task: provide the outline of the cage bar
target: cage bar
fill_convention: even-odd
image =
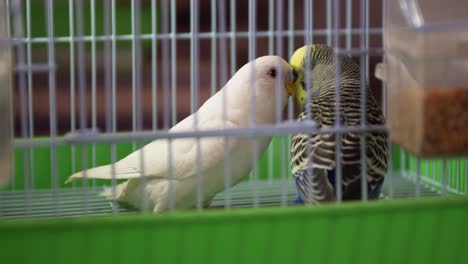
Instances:
[[[86,72],[85,43],[81,42],[77,44],[78,83],[79,103],[79,112],[80,116],[79,123],[80,130],[84,131],[87,127],[87,96],[86,85],[87,87],[86,78]],[[88,154],[85,150],[86,145],[81,145],[81,156],[82,164],[81,169],[84,170],[83,186],[84,186],[82,194],[83,204],[83,209],[85,214],[89,213],[89,185],[87,176],[88,162]],[[84,34],[84,18],[83,20],[84,13],[83,0],[75,0],[76,24],[76,32],[78,37],[83,36]],[[53,27],[52,22],[52,18],[50,21],[50,27]],[[56,180],[58,188],[58,177]],[[54,125],[56,125],[56,121],[54,119]],[[49,12],[53,13],[52,8]],[[54,42],[51,42],[53,47]]]
[[[229,150],[230,142],[229,137],[225,136],[224,135],[223,140],[224,147],[225,145],[223,156],[225,160],[225,164],[223,173],[224,181],[224,187],[227,191],[225,193],[223,201],[224,209],[228,211],[231,207],[232,201],[231,193],[229,189],[231,186],[231,156]],[[226,38],[220,38],[220,79],[222,86],[226,83],[228,78],[227,59],[227,42]],[[218,14],[219,18],[218,20],[220,24],[219,27],[219,34],[223,34],[226,30],[226,8],[225,1],[219,0],[219,10]],[[222,104],[226,105],[228,99],[225,90],[222,90]],[[227,108],[223,106],[222,113],[222,117],[224,121],[227,120]],[[227,129],[226,128],[226,122],[223,122],[223,130]],[[233,4],[234,0],[230,2]]]
[[[199,69],[199,41],[198,39],[199,25],[198,0],[191,0],[190,4],[191,12],[191,21],[190,21],[192,36],[190,46],[191,68],[190,77],[191,87],[190,85],[191,95],[191,112],[194,116],[193,122],[193,128],[197,132],[199,124],[198,113],[199,87],[199,79],[198,77],[199,71],[196,70]],[[200,166],[202,161],[201,152],[200,140],[198,137],[196,140],[196,166],[197,188],[197,201],[196,206],[198,210],[203,210],[204,196],[203,192],[204,188],[203,187],[204,181]]]
[[[360,56],[360,97],[360,123],[362,127],[366,127],[367,111],[366,107],[367,105],[367,74],[366,59],[364,56]],[[367,137],[362,135],[361,134],[360,140],[361,170],[361,200],[367,201],[368,197],[368,193],[367,170],[367,155],[366,151]],[[366,9],[369,2],[362,0],[360,2],[360,28],[366,28],[368,18],[367,15],[363,15]],[[365,49],[367,43],[365,39],[365,33],[360,34],[360,45],[361,49]]]
[[[151,27],[152,31],[151,48],[151,53],[152,75],[151,89],[152,95],[151,99],[152,105],[152,127],[153,131],[157,130],[158,124],[158,116],[157,112],[158,106],[158,95],[157,91],[158,83],[158,77],[157,70],[158,72],[157,61],[157,38],[158,30],[157,25],[158,27],[157,21],[158,21],[156,0],[151,0]]]
[[[27,62],[28,68],[27,66],[28,84],[28,113],[29,121],[28,119],[29,137],[32,139],[34,136],[34,119],[33,115],[34,111],[33,96],[33,85],[32,78],[33,78],[32,74],[33,70],[32,55],[32,46],[30,42],[26,43],[27,55]],[[30,169],[29,174],[29,181],[31,189],[34,189],[34,178],[35,180],[34,165],[35,160],[34,157],[34,151],[31,147],[29,150],[29,161],[30,165],[29,166]],[[32,37],[31,36],[31,13],[30,0],[26,0],[26,33],[28,38]],[[48,66],[46,69],[49,70]]]
[[[237,35],[239,34],[236,29],[237,20],[236,19],[236,2],[235,0],[231,0],[230,3],[230,33],[228,33],[230,37],[230,76],[233,76],[237,69],[237,43],[236,38],[240,36]],[[250,32],[246,32],[246,36],[248,37]],[[200,34],[200,37],[202,37],[202,34]]]
[[[171,126],[174,126],[177,122],[177,45],[176,38],[177,34],[176,29],[176,0],[171,0],[171,16],[170,14],[171,19],[170,23],[171,23],[171,77],[171,106],[172,104]],[[193,36],[193,32],[191,32],[189,37],[192,42]]]
[[[117,133],[117,127],[116,118],[117,114],[116,109],[117,106],[116,101],[116,90],[117,86],[116,69],[116,52],[117,54],[116,37],[117,34],[116,29],[116,6],[115,0],[111,0],[110,10],[111,18],[110,17],[111,25],[111,32],[112,40],[111,44],[112,60],[112,66],[111,71],[112,75],[111,98],[112,129],[112,133]],[[111,168],[112,178],[111,182],[112,188],[112,200],[116,201],[117,195],[116,191],[117,181],[115,175],[116,172],[115,163],[117,159],[117,144],[111,144]],[[113,214],[118,214],[118,204],[113,205]],[[105,6],[108,7],[108,5]],[[109,14],[109,12],[106,13]]]
[[[288,39],[288,51],[287,55],[289,59],[292,55],[294,51],[294,20],[294,10],[295,12],[294,4],[294,0],[289,0],[288,3],[288,32],[289,30]],[[290,97],[288,101],[288,121],[290,121],[294,119],[294,110],[293,106],[294,102],[292,97]]]
[[[96,74],[97,70],[96,65],[97,61],[96,60],[96,43],[95,39],[96,35],[96,21],[95,0],[90,1],[91,25],[91,30],[90,28],[92,38],[91,43],[91,87],[92,93],[91,97],[92,111],[92,131],[97,131],[97,114],[96,91],[97,87],[96,86],[97,78]],[[91,159],[92,161],[91,166],[96,168],[96,144],[92,144],[92,155]],[[96,185],[96,179],[93,179],[92,182],[93,187],[97,186]]]
[[[268,30],[270,34],[268,38],[268,54],[274,54],[274,36],[273,32],[275,28],[274,19],[275,15],[274,10],[275,10],[274,6],[274,2],[273,0],[269,0],[268,3]],[[269,148],[268,151],[268,174],[267,176],[270,183],[273,181],[273,148]],[[277,6],[277,9],[279,9],[279,6]]]
[[[214,95],[218,89],[217,86],[217,78],[218,72],[217,68],[218,64],[217,51],[217,41],[215,37],[217,33],[217,15],[216,13],[217,9],[216,0],[211,0],[211,10],[210,8],[211,14],[210,12],[211,18],[211,34],[212,32],[211,41],[211,72],[210,76],[211,80],[210,85],[211,83],[211,95]]]

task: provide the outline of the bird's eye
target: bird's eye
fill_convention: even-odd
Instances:
[[[269,76],[273,78],[276,78],[277,72],[275,68],[271,68],[268,73]]]

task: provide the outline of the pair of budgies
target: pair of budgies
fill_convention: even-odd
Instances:
[[[214,196],[225,189],[224,166],[230,164],[231,187],[241,181],[253,168],[253,157],[264,152],[271,140],[271,136],[255,137],[258,153],[252,151],[252,138],[242,137],[230,137],[228,141],[222,137],[182,138],[172,139],[171,143],[166,139],[156,140],[136,151],[112,165],[103,166],[76,173],[69,178],[68,182],[84,177],[102,179],[127,179],[127,181],[104,191],[103,195],[109,199],[115,198],[119,202],[157,213],[163,212],[169,209],[169,198],[173,199],[174,209],[184,209],[193,208],[199,201],[197,182],[199,174],[203,177],[202,200],[204,205],[209,205]],[[334,111],[335,67],[333,49],[327,46],[317,45],[309,45],[297,50],[292,57],[289,64],[279,56],[264,56],[251,61],[238,70],[223,88],[205,102],[200,109],[171,128],[169,132],[193,131],[195,126],[198,130],[215,130],[229,128],[247,128],[252,122],[258,125],[270,125],[275,123],[277,102],[281,102],[282,109],[286,106],[289,96],[295,96],[301,109],[311,108],[311,113],[302,112],[299,119],[309,116],[321,127],[334,126]],[[292,157],[292,168],[300,200],[311,202],[331,201],[335,199],[335,146],[336,138],[334,134],[300,134],[293,137],[291,149]],[[340,119],[344,125],[359,125],[360,77],[359,68],[349,57],[339,55],[341,103]],[[360,137],[354,133],[344,133],[341,137],[341,152],[339,156],[343,165],[343,198],[356,198],[360,193]],[[367,177],[369,184],[369,198],[378,198],[385,173],[388,153],[387,135],[383,133],[374,132],[368,137],[366,150]],[[366,124],[384,124],[384,119],[370,91],[366,89],[367,95]],[[306,100],[307,92],[312,92],[312,100]],[[145,184],[141,184],[143,175]],[[283,87],[278,92],[276,87]]]

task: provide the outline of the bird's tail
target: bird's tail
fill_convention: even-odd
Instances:
[[[85,178],[85,173],[87,178],[94,179],[107,179],[109,180],[114,178],[117,179],[128,179],[137,178],[141,177],[141,173],[139,169],[128,165],[120,161],[114,164],[114,168],[110,165],[101,166],[89,169],[84,171],[78,172],[69,177],[65,183],[69,183],[74,181],[78,179]]]
[[[104,165],[106,166],[102,166],[94,168],[93,168],[83,171],[78,172],[69,177],[65,182],[65,184],[71,183],[72,182],[78,179],[85,178],[86,174],[86,178],[95,179],[110,179],[112,178],[111,167],[110,165]]]

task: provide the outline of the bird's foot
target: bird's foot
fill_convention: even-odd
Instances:
[[[298,195],[295,201],[295,204],[304,204],[304,202],[301,198],[300,195]]]

